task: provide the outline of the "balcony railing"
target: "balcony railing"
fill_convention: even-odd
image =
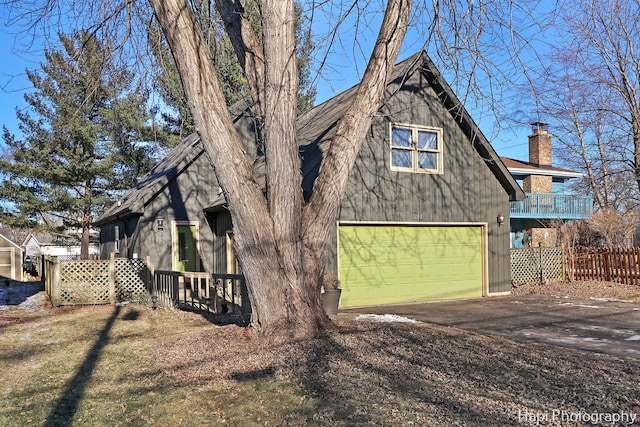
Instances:
[[[593,200],[591,196],[581,196],[561,194],[546,194],[526,193],[526,200],[510,202],[510,214],[511,218],[559,219],[586,219],[590,217],[593,209]]]

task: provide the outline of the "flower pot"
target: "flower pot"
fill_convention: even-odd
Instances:
[[[330,290],[325,290],[322,294],[322,302],[325,313],[330,316],[338,314],[339,301],[341,294],[341,289],[332,289]]]

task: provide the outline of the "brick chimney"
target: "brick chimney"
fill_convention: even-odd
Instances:
[[[548,123],[536,122],[532,124],[532,134],[528,137],[529,145],[529,163],[540,168],[550,167],[552,163],[551,135],[548,131]],[[542,175],[534,173],[525,177],[523,181],[523,190],[527,193],[552,194],[552,177],[549,175]]]
[[[529,137],[529,161],[532,165],[539,166],[552,166],[552,151],[551,136],[548,131],[548,123],[536,122],[531,124],[532,128],[532,133]]]

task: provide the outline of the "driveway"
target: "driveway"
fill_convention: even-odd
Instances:
[[[503,336],[522,341],[539,342],[607,355],[612,357],[640,359],[640,305],[623,301],[593,299],[587,300],[578,300],[536,295],[516,297],[512,296],[403,305],[385,306],[340,310],[344,313],[382,314],[391,314],[440,325],[457,327],[474,332]]]

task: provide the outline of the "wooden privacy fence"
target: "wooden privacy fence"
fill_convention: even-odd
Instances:
[[[537,248],[523,248],[511,249],[510,261],[511,269],[512,282],[519,284],[538,282],[559,281],[566,279],[564,252],[562,248],[550,247],[539,247]]]
[[[88,304],[113,304],[117,302],[139,298],[149,291],[152,280],[152,274],[147,261],[140,259],[115,258],[113,254],[109,260],[60,260],[55,257],[44,257],[44,273],[45,289],[54,306]]]
[[[569,250],[568,263],[568,276],[570,280],[582,280],[611,281],[626,284],[640,285],[640,248],[574,248]]]

